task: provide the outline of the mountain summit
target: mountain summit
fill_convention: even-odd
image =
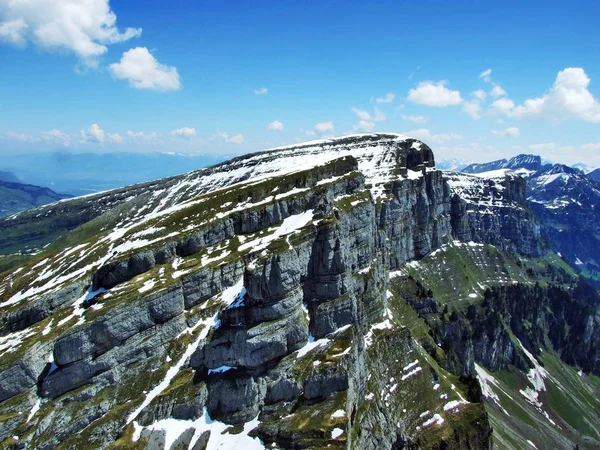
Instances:
[[[561,419],[560,402],[545,395],[565,380],[582,389],[596,389],[566,363],[600,374],[600,328],[594,314],[600,300],[577,283],[577,277],[541,240],[538,221],[527,206],[525,179],[507,171],[481,176],[437,171],[432,150],[420,141],[398,134],[366,134],[310,142],[239,157],[218,165],[174,177],[48,205],[1,220],[3,252],[18,245],[45,247],[25,263],[0,275],[1,336],[0,341],[0,443],[17,448],[214,448],[245,445],[249,448],[490,448],[493,442],[515,442],[514,449],[543,434],[545,446],[566,446],[584,437],[597,444],[600,440]],[[524,430],[511,412],[520,410],[532,428]],[[571,333],[554,333],[562,313]],[[521,297],[535,299],[524,307]]]

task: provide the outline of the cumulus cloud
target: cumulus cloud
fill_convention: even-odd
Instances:
[[[421,124],[426,123],[429,121],[429,117],[425,116],[406,115],[402,115],[402,119],[406,121],[409,121],[415,123],[419,123]]]
[[[449,89],[445,86],[448,82],[444,81],[435,82],[429,81],[420,82],[417,87],[410,90],[408,94],[408,100],[414,103],[419,104],[436,107],[442,107],[460,105],[463,101],[459,91]]]
[[[387,93],[385,96],[376,98],[375,102],[376,101],[378,103],[391,103],[395,99],[396,95],[392,93]]]
[[[254,94],[258,96],[264,95],[268,94],[269,91],[268,90],[266,87],[261,87],[263,88],[256,89],[254,90]]]
[[[508,115],[510,114],[514,107],[514,103],[511,99],[505,98],[501,98],[494,101],[490,106],[490,111],[493,113]]]
[[[280,131],[284,130],[284,124],[280,121],[276,120],[268,124],[267,128],[270,130],[276,131]]]
[[[156,142],[160,139],[160,135],[156,132],[147,133],[140,131],[141,132],[136,132],[129,130],[126,133],[127,137],[134,141],[138,143],[152,143]]]
[[[486,82],[491,82],[491,78],[490,76],[492,72],[492,69],[486,69],[488,70],[484,70],[479,76],[479,78],[484,78],[482,79]]]
[[[500,97],[506,95],[506,91],[499,85],[497,83],[491,91],[490,90],[490,95],[495,98]]]
[[[0,139],[8,140],[12,140],[16,141],[33,143],[34,142],[38,142],[40,139],[36,137],[29,135],[26,134],[9,131],[2,135],[0,135]]]
[[[120,62],[111,64],[109,67],[111,73],[115,78],[128,80],[129,84],[136,89],[149,89],[161,91],[170,91],[179,90],[181,86],[180,78],[177,69],[174,67],[161,64],[155,58],[146,47],[136,47],[123,53]]]
[[[21,47],[26,46],[28,42],[32,42],[39,48],[50,51],[65,51],[75,54],[84,66],[97,67],[99,57],[107,51],[107,45],[125,41],[140,36],[142,32],[141,28],[127,28],[121,32],[116,25],[117,18],[109,4],[109,0],[29,0],[25,1],[0,1],[0,41]]]
[[[333,133],[334,131],[334,125],[332,121],[328,121],[326,122],[321,122],[316,124],[314,128],[315,131],[322,134],[329,132]]]
[[[243,144],[245,141],[244,136],[240,134],[230,134],[222,132],[216,133],[216,137],[220,139],[224,142],[230,144]]]
[[[87,131],[82,130],[80,133],[81,139],[84,142],[92,142],[102,144],[106,142],[115,143],[119,143],[123,142],[123,137],[118,134],[107,133],[96,124],[92,124]]]
[[[432,134],[429,129],[422,128],[405,132],[404,133],[405,135],[414,137],[423,141],[426,143],[442,144],[448,141],[464,139],[462,135],[457,133],[441,134]]]
[[[550,91],[541,97],[525,100],[524,104],[515,107],[506,114],[518,118],[538,118],[557,122],[565,120],[581,120],[594,123],[600,123],[600,104],[588,89],[590,80],[583,68],[567,68],[559,72]]]
[[[476,120],[480,118],[481,116],[481,112],[482,108],[480,102],[477,100],[474,100],[466,102],[463,105],[462,111],[467,115]]]
[[[473,91],[471,94],[472,96],[481,101],[485,101],[487,97],[487,93],[482,89],[480,89]]]
[[[183,128],[176,129],[171,131],[171,135],[176,136],[182,137],[189,138],[196,136],[196,130],[195,128],[185,127],[181,127]]]
[[[48,131],[42,131],[40,134],[43,140],[48,141],[54,141],[59,143],[65,146],[70,146],[71,142],[71,137],[67,134],[57,129],[53,129]]]
[[[498,136],[503,137],[508,137],[515,138],[519,137],[520,133],[520,132],[519,128],[515,127],[510,127],[503,130],[492,130],[492,133]]]

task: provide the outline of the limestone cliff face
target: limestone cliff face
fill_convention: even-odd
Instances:
[[[182,448],[198,448],[210,436],[200,433],[199,421],[205,416],[231,425],[260,420],[250,435],[283,448],[403,448],[410,445],[434,446],[441,426],[452,430],[454,437],[445,448],[489,448],[489,425],[477,398],[450,387],[445,373],[404,327],[389,285],[390,272],[452,240],[483,242],[534,257],[543,251],[536,221],[525,205],[524,182],[516,176],[489,180],[473,177],[467,190],[457,188],[456,176],[435,170],[432,150],[421,142],[398,135],[366,135],[297,146],[238,158],[222,165],[152,184],[150,192],[133,186],[130,198],[120,190],[113,209],[93,210],[93,219],[66,235],[27,267],[4,274],[0,283],[3,351],[0,367],[0,409],[9,418],[0,425],[0,441],[28,448],[77,448],[82,438],[99,448],[112,445],[165,446],[171,436],[157,425],[169,420],[183,421],[196,431],[180,435]],[[102,193],[102,205],[111,204]]]

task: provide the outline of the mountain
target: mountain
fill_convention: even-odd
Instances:
[[[595,166],[590,166],[586,164],[582,163],[577,163],[570,166],[581,171],[588,175],[592,172],[597,169]]]
[[[600,183],[600,168],[598,169],[596,169],[589,173],[588,172],[588,177],[596,181],[599,181]]]
[[[47,188],[43,187],[19,183],[0,181],[0,217],[4,217],[18,212],[23,210],[57,201],[63,199],[72,197],[68,195],[59,194]]]
[[[457,171],[464,167],[469,163],[464,160],[460,159],[452,159],[448,160],[441,160],[436,161],[436,167],[441,170]]]
[[[556,251],[567,261],[588,277],[600,282],[600,231],[598,225],[600,221],[600,183],[585,175],[580,170],[563,165],[557,164],[542,171],[528,180],[528,198],[530,206],[540,221],[543,233]]]
[[[600,297],[542,240],[539,222],[527,205],[525,179],[507,170],[482,176],[436,170],[433,151],[421,141],[394,134],[368,134],[318,141],[243,156],[198,171],[38,208],[1,221],[4,254],[20,244],[40,248],[39,253],[0,275],[0,442],[7,448],[234,448],[273,448],[430,449],[546,448],[599,447],[600,419]]]
[[[0,171],[0,181],[14,183],[20,183],[21,181],[14,174],[14,173],[7,171]]]
[[[487,163],[473,163],[461,169],[460,171],[466,173],[481,173],[504,169],[510,169],[522,174],[526,175],[537,172],[542,166],[541,156],[526,154],[520,154],[508,160],[504,159],[494,161]]]
[[[560,164],[551,164],[539,165],[540,158],[532,155],[519,155],[509,160],[496,161],[486,164],[468,166],[470,173],[476,173],[483,168],[505,166],[502,170],[510,170],[527,177],[527,194],[528,204],[539,220],[542,234],[551,247],[573,267],[574,267],[600,287],[600,234],[597,228],[600,223],[600,184],[594,178],[594,172],[587,175],[579,169]],[[491,172],[484,172],[477,175],[485,176]]]
[[[176,175],[223,161],[225,158],[221,156],[179,154],[174,152],[170,153],[136,153],[126,152],[104,153],[85,153],[56,152],[52,153],[43,153],[3,155],[0,164],[0,169],[6,169],[19,176],[20,182],[49,187],[56,191],[78,196]]]

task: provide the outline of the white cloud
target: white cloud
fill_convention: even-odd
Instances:
[[[373,122],[366,120],[360,120],[358,124],[354,125],[353,128],[354,130],[359,131],[369,132],[376,126],[375,122]]]
[[[481,109],[482,109],[479,101],[477,100],[473,100],[464,103],[462,110],[465,114],[476,120],[480,118],[481,116]]]
[[[125,41],[140,36],[143,31],[139,28],[128,28],[121,32],[116,25],[116,16],[110,7],[109,0],[43,0],[9,1],[3,0],[0,4],[0,40],[21,47],[31,42],[41,49],[52,51],[65,51],[74,53],[86,67],[98,67],[98,57],[107,51],[107,45]]]
[[[533,144],[528,147],[529,149],[534,151],[537,152],[542,152],[547,151],[554,150],[559,146],[555,143],[553,142],[549,142],[547,143]]]
[[[92,124],[87,131],[80,131],[81,140],[84,142],[93,142],[101,144],[105,142],[119,143],[123,142],[123,137],[118,134],[107,133],[103,130],[96,124]]]
[[[404,132],[405,135],[414,137],[423,141],[426,143],[442,144],[448,141],[464,139],[462,135],[457,133],[444,134],[440,134],[436,135],[431,133],[428,129],[423,128]]]
[[[587,151],[600,151],[600,143],[587,143],[589,144],[585,144],[581,145],[581,149]]]
[[[491,104],[490,109],[493,113],[503,114],[508,116],[514,107],[514,103],[511,99],[505,98],[501,98],[496,100]]]
[[[275,120],[274,121],[268,124],[267,128],[270,130],[276,131],[280,131],[284,130],[284,125],[281,121]]]
[[[492,130],[492,133],[498,136],[503,137],[508,137],[515,138],[519,137],[520,133],[520,132],[519,128],[515,127],[510,127],[503,130]]]
[[[321,122],[316,124],[314,128],[315,130],[316,131],[322,134],[328,132],[334,133],[334,125],[332,121],[328,121],[326,122]]]
[[[141,132],[134,132],[129,129],[126,133],[127,137],[138,143],[142,142],[151,143],[157,142],[160,138],[160,135],[156,132],[147,133]]]
[[[264,95],[268,94],[269,91],[268,90],[266,87],[261,87],[263,88],[256,89],[254,90],[254,94],[258,96]]]
[[[429,117],[425,116],[404,115],[402,115],[402,116],[403,120],[421,124],[426,123],[429,121]]]
[[[600,123],[600,104],[588,89],[590,79],[582,68],[567,68],[559,72],[550,91],[541,97],[525,100],[524,104],[515,107],[506,114],[518,118],[539,118],[557,122],[565,120],[581,120],[594,123]]]
[[[360,120],[359,120],[358,124],[353,125],[353,129],[356,131],[368,132],[372,131],[375,126],[377,122],[381,122],[386,120],[386,115],[375,106],[373,113],[355,108],[352,108],[352,112],[354,112]]]
[[[150,89],[162,91],[173,91],[181,88],[180,78],[176,68],[171,66],[160,64],[148,50],[146,47],[136,47],[123,53],[122,57],[119,63],[114,63],[108,66],[114,78],[128,80],[131,86],[138,89]]]
[[[231,144],[243,144],[245,140],[243,135],[239,134],[230,134],[222,132],[217,132],[216,136],[226,143]]]
[[[477,99],[481,101],[485,101],[487,97],[487,93],[482,89],[478,89],[478,90],[472,92],[471,95],[475,97]]]
[[[417,87],[410,90],[408,94],[408,100],[414,103],[430,106],[439,107],[458,105],[463,102],[459,91],[451,90],[445,87],[446,81],[433,82],[431,81],[425,81],[420,83]]]
[[[500,97],[506,95],[506,91],[499,85],[497,83],[491,91],[490,90],[490,95],[495,98]]]
[[[313,130],[306,130],[301,128],[300,127],[299,132],[306,134],[305,135],[311,136],[315,136],[316,134],[317,133]]]
[[[385,96],[376,98],[376,102],[379,103],[392,103],[396,96],[392,93],[387,93]]]
[[[50,141],[56,141],[60,143],[65,146],[69,146],[71,142],[71,137],[67,134],[57,129],[53,129],[49,131],[43,131],[40,133],[43,140]]]
[[[492,69],[487,69],[480,74],[479,77],[484,79],[485,82],[491,82],[491,80],[490,76],[492,72]]]
[[[386,121],[386,115],[376,107],[374,109],[374,113],[372,114],[367,111],[361,110],[356,108],[352,108],[352,112],[354,112],[360,120],[364,121],[377,122]]]
[[[196,136],[196,130],[195,128],[185,127],[181,127],[183,128],[176,129],[171,131],[171,135],[189,138]]]
[[[28,143],[38,142],[40,139],[33,136],[15,132],[10,131],[1,136],[0,134],[0,139],[20,141],[21,142],[30,142]]]
[[[357,115],[359,119],[364,120],[371,120],[371,114],[367,111],[361,110],[356,108],[352,108],[352,112],[353,112]]]

